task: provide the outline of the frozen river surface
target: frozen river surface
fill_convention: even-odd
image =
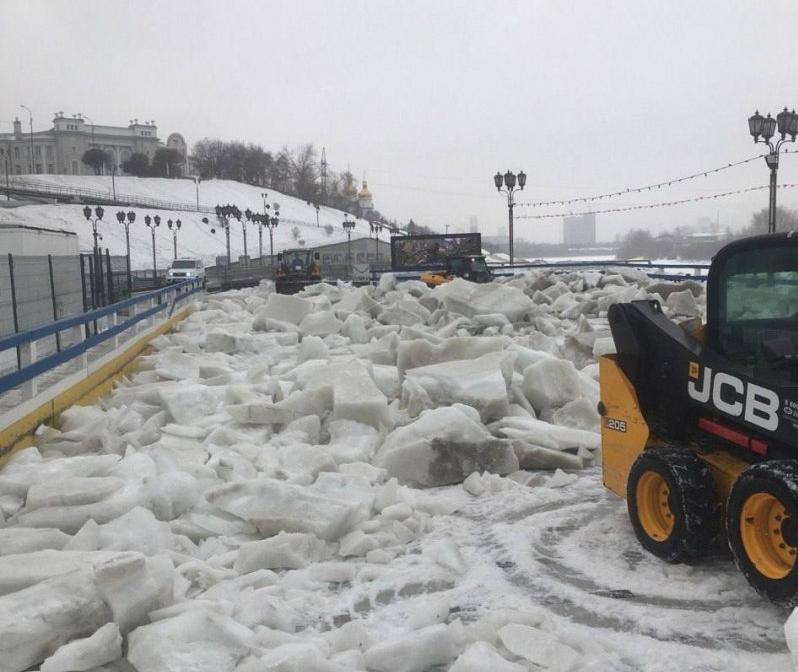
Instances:
[[[158,338],[137,373],[98,405],[68,410],[58,428],[39,428],[35,447],[20,452],[0,473],[0,671],[135,670],[142,672],[293,672],[556,671],[792,670],[784,632],[786,612],[759,599],[723,553],[695,566],[666,564],[640,550],[627,519],[625,504],[601,486],[596,356],[613,349],[605,323],[607,306],[618,301],[657,297],[677,321],[703,315],[703,288],[694,284],[653,283],[637,271],[564,273],[539,272],[480,287],[459,280],[431,291],[416,281],[396,285],[386,276],[378,288],[318,287],[295,297],[275,296],[267,286],[203,298],[175,333]]]

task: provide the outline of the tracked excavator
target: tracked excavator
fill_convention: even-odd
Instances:
[[[736,564],[754,590],[775,603],[794,607],[798,600],[798,232],[761,235],[732,242],[717,253],[708,272],[706,324],[677,324],[668,318],[657,301],[637,301],[613,305],[607,314],[618,354],[604,356],[600,362],[600,403],[604,485],[626,500],[628,512],[637,539],[646,550],[668,562],[694,562],[726,540]]]

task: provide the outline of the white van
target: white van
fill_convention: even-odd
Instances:
[[[199,279],[205,282],[205,272],[201,259],[182,258],[174,260],[167,273],[167,283],[173,283],[180,282],[191,279]]]

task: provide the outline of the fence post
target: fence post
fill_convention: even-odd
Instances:
[[[85,265],[85,259],[83,254],[79,254],[81,277],[83,305],[83,309],[84,315],[88,310]],[[89,338],[89,328],[88,323],[84,323],[84,337]],[[82,340],[79,337],[78,340]]]
[[[105,252],[106,260],[107,280],[108,292],[109,304],[113,304],[115,301],[114,289],[113,284],[113,274],[111,266],[110,253],[107,247]]]
[[[37,362],[37,341],[30,341],[19,346],[20,360],[20,369]],[[23,400],[28,400],[35,396],[38,390],[37,383],[37,377],[33,377],[21,385],[21,392]]]
[[[53,313],[53,318],[56,322],[59,318],[58,315],[56,294],[54,280],[53,262],[52,255],[48,253],[48,263],[50,287]],[[61,352],[61,339],[60,332],[56,332],[55,336],[57,352]]]
[[[15,333],[19,333],[19,325],[15,282],[14,265],[12,253],[8,253],[8,261],[10,280],[11,297],[14,328]],[[16,349],[18,368],[21,368],[21,357],[19,345]]]

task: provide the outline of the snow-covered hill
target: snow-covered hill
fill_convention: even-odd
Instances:
[[[275,253],[284,248],[298,246],[302,240],[307,248],[347,240],[342,224],[345,213],[332,208],[321,207],[317,228],[315,208],[304,201],[275,191],[228,180],[208,180],[200,183],[199,202],[202,208],[228,204],[236,205],[243,211],[248,208],[255,212],[263,212],[263,193],[268,193],[267,202],[280,204],[280,223],[274,233]],[[134,207],[138,219],[131,227],[131,262],[134,269],[151,268],[152,244],[150,231],[143,223],[144,215],[161,215],[161,226],[156,232],[156,255],[159,268],[165,267],[173,258],[172,232],[166,226],[167,219],[181,220],[182,226],[178,236],[178,256],[201,257],[206,264],[213,264],[216,256],[225,255],[225,238],[212,215],[193,211],[173,211]],[[74,231],[79,237],[81,250],[90,251],[93,245],[91,225],[86,221],[82,211],[84,205],[60,205],[34,205],[0,209],[0,223],[15,223]],[[116,193],[194,206],[197,200],[194,181],[155,178],[116,177]],[[86,189],[111,193],[111,176],[77,176],[41,175],[26,176],[25,180],[64,187]],[[101,245],[115,255],[125,255],[124,227],[117,222],[115,215],[119,208],[108,206],[100,227],[103,238]],[[231,249],[234,260],[244,252],[242,227],[235,221],[231,229]],[[247,227],[247,247],[250,258],[258,255],[258,229],[250,223]],[[369,236],[369,226],[366,220],[358,219],[352,235],[353,239]],[[263,255],[269,255],[268,231],[263,230]],[[202,223],[202,217],[209,217],[209,226]],[[333,227],[329,235],[325,229],[326,224]],[[387,241],[387,231],[380,236]]]

